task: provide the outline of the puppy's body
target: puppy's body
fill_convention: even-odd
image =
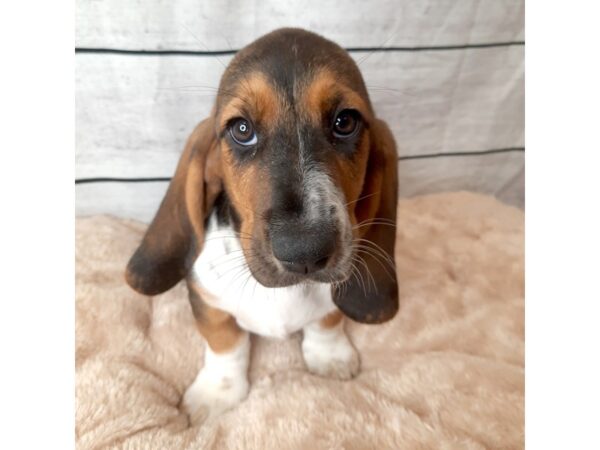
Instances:
[[[282,339],[300,330],[304,331],[302,346],[304,358],[309,370],[323,376],[346,379],[355,375],[359,368],[358,354],[344,333],[342,317],[333,302],[330,284],[312,282],[276,288],[264,287],[255,279],[241,256],[241,243],[230,224],[220,224],[214,212],[209,218],[205,244],[202,252],[193,265],[188,281],[201,296],[191,299],[194,310],[210,308],[228,312],[242,330],[236,340],[228,336],[223,339],[230,345],[224,350],[214,352],[210,346],[206,347],[204,366],[194,381],[186,391],[183,400],[183,405],[193,423],[223,412],[245,398],[249,388],[247,377],[250,353],[248,331],[264,337]]]
[[[318,320],[337,309],[333,302],[330,284],[313,282],[276,288],[269,288],[262,285],[254,278],[243,258],[240,240],[230,224],[219,223],[216,212],[210,216],[206,233],[206,238],[203,250],[195,262],[191,276],[193,281],[202,292],[202,300],[210,306],[230,313],[242,329],[265,337],[284,338],[313,322]]]
[[[381,323],[393,317],[398,309],[398,291],[394,262],[395,227],[397,192],[397,157],[394,140],[386,124],[376,117],[358,67],[343,48],[317,35],[298,29],[281,29],[264,36],[238,52],[223,75],[212,115],[198,125],[189,138],[167,192],[140,245],[127,266],[126,279],[133,288],[149,296],[166,291],[184,278],[187,282],[192,309],[198,329],[207,342],[204,365],[184,395],[183,405],[194,422],[221,412],[241,401],[248,394],[249,332],[280,338],[303,329],[302,353],[308,369],[318,375],[348,380],[358,372],[360,358],[343,330],[343,314],[362,323]]]

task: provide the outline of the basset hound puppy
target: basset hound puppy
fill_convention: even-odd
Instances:
[[[344,49],[316,34],[298,29],[281,29],[265,35],[237,53],[223,74],[212,114],[195,128],[188,140],[172,180],[157,213],[127,267],[126,279],[132,288],[148,296],[163,293],[185,278],[198,330],[207,342],[204,364],[192,385],[185,392],[182,402],[193,423],[219,413],[242,401],[248,393],[249,333],[281,338],[303,330],[302,353],[309,372],[324,376],[348,380],[359,371],[359,356],[343,329],[343,315],[361,323],[380,323],[393,318],[399,306],[394,254],[397,192],[397,155],[394,140],[386,124],[375,116],[360,70]]]

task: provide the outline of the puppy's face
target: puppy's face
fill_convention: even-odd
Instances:
[[[354,227],[357,223],[356,204],[363,186],[369,151],[369,131],[373,118],[371,107],[361,76],[355,64],[343,49],[313,34],[291,30],[275,37],[268,35],[242,50],[232,62],[222,79],[215,112],[215,122],[218,144],[220,148],[224,187],[233,210],[234,225],[239,233],[246,260],[251,271],[259,282],[270,287],[291,285],[302,281],[337,282],[345,280],[350,274],[353,256]]]
[[[198,125],[189,138],[166,194],[140,245],[129,262],[126,273],[127,283],[140,292],[151,295],[166,291],[187,276],[203,245],[206,221],[216,201],[224,191],[234,228],[238,232],[247,264],[258,281],[268,287],[286,286],[311,280],[332,283],[332,300],[348,316],[360,322],[375,323],[391,319],[398,309],[398,291],[394,263],[395,227],[397,192],[397,157],[393,138],[386,124],[374,116],[362,78],[356,65],[343,49],[318,35],[297,29],[282,29],[270,33],[239,52],[224,73],[212,115]]]

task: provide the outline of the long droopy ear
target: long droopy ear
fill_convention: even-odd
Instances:
[[[396,233],[396,214],[398,185],[397,176],[397,154],[394,139],[387,125],[382,120],[376,120],[370,129],[370,152],[364,184],[355,211],[359,236],[356,247],[358,260],[355,264],[359,272],[345,284],[333,292],[334,302],[342,312],[353,320],[364,323],[380,323],[392,319],[399,308],[398,289],[394,259],[394,252]]]
[[[222,188],[219,156],[213,119],[206,119],[197,126],[189,138],[164,198],[140,245],[131,258],[126,268],[126,280],[133,289],[146,295],[156,295],[169,289],[186,276],[200,251],[204,240],[204,223],[218,194]]]

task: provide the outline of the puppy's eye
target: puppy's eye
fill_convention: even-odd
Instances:
[[[233,121],[229,127],[229,131],[232,138],[235,142],[243,146],[249,146],[253,145],[257,143],[257,137],[252,124],[250,121],[242,118],[238,118]]]
[[[360,120],[360,116],[358,112],[354,110],[346,109],[339,112],[335,118],[333,126],[333,135],[338,138],[348,138],[354,136],[359,127]]]

